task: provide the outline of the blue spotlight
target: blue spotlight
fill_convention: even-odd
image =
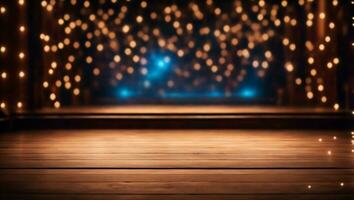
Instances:
[[[122,88],[118,90],[118,93],[119,97],[124,98],[128,98],[132,96],[132,92],[126,88]]]
[[[154,79],[162,77],[163,74],[169,69],[171,64],[171,60],[169,56],[157,55],[152,55],[149,60],[149,68],[147,76],[148,79]]]
[[[244,98],[254,98],[256,95],[256,91],[254,89],[250,88],[245,88],[240,91],[240,96]]]
[[[224,94],[222,92],[218,91],[211,91],[207,92],[173,92],[163,93],[165,94],[161,97],[168,98],[172,98],[177,99],[175,98],[186,99],[190,99],[207,98],[215,98],[215,99],[219,98],[223,98],[224,96]]]
[[[206,95],[206,97],[213,98],[220,98],[224,96],[223,93],[222,93],[218,91],[214,91],[210,92],[210,93]]]
[[[165,68],[167,64],[164,60],[160,59],[156,61],[156,65],[160,68]]]
[[[167,56],[164,57],[160,56],[154,56],[153,59],[154,65],[158,68],[163,69],[167,69],[165,68],[169,67],[170,62],[170,58]]]

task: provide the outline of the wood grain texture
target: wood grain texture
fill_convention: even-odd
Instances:
[[[354,197],[354,163],[350,132],[322,131],[276,131],[266,130],[262,131],[240,130],[93,130],[63,131],[31,131],[0,134],[0,199],[350,199]]]
[[[289,131],[251,131],[229,130],[181,130],[177,131],[167,130],[100,130],[74,131],[50,131],[22,132],[0,135],[0,168],[346,168],[353,165],[352,145],[350,141],[350,132],[331,132],[321,131],[317,132]],[[317,141],[322,137],[322,142]],[[326,154],[331,150],[331,155]],[[335,135],[336,140],[332,139]]]

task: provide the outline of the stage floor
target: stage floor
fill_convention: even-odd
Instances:
[[[266,113],[321,113],[336,112],[332,109],[328,108],[296,107],[270,106],[237,106],[215,105],[125,105],[123,106],[88,106],[68,107],[64,107],[60,109],[46,108],[37,111],[37,113],[73,113],[96,114],[171,114],[169,113],[178,114],[243,114]]]
[[[350,132],[340,131],[264,130],[259,131],[249,130],[43,130],[41,131],[25,131],[0,134],[0,199],[77,199],[95,199],[99,200],[116,199],[215,199],[219,200],[248,199],[270,199],[274,200],[287,199],[322,199],[345,200],[354,198],[354,155]]]

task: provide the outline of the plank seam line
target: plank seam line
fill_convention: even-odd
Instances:
[[[15,196],[24,195],[63,195],[67,196],[72,195],[78,195],[82,196],[91,195],[125,195],[129,196],[134,195],[134,196],[145,195],[143,196],[149,195],[153,196],[154,195],[166,196],[173,195],[183,196],[188,195],[204,196],[205,195],[229,195],[246,196],[253,195],[251,196],[276,195],[283,196],[283,195],[287,196],[288,195],[309,195],[313,196],[324,195],[336,195],[341,196],[354,195],[354,193],[349,192],[347,193],[305,193],[301,192],[297,193],[257,193],[259,194],[251,193],[182,193],[184,194],[178,193],[139,193],[141,194],[133,193],[65,193],[67,194],[59,193],[30,193],[24,192],[26,193],[2,193],[2,195],[11,195]]]
[[[354,167],[322,167],[318,168],[304,167],[299,167],[293,168],[289,167],[280,167],[250,168],[244,167],[246,168],[228,167],[224,168],[222,167],[212,168],[214,167],[209,168],[197,167],[177,167],[171,168],[161,167],[163,168],[149,167],[140,168],[134,167],[25,167],[1,168],[0,166],[0,170],[54,170],[106,170],[354,170]]]

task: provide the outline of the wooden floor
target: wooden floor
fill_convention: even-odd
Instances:
[[[252,199],[354,199],[354,157],[351,132],[341,131],[283,131],[223,130],[60,130],[52,131],[30,131],[0,134],[0,199],[95,199],[99,200],[114,199]]]

